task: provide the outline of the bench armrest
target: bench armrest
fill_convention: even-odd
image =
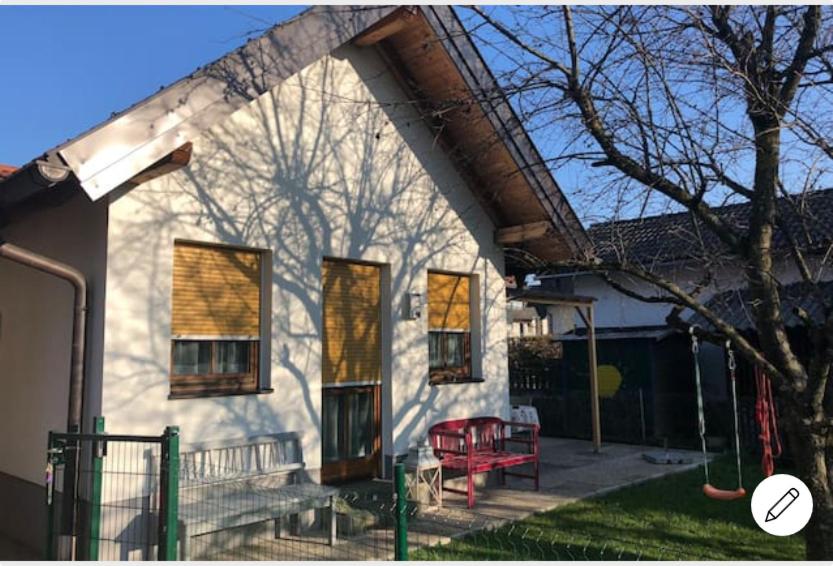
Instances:
[[[526,438],[508,437],[504,438],[504,443],[509,442],[526,445],[532,454],[538,454],[539,450],[539,440],[540,424],[511,421],[503,421],[504,427],[511,427],[527,429],[531,432],[530,438]]]
[[[508,426],[519,428],[527,428],[532,430],[536,432],[540,430],[540,425],[533,423],[528,423],[512,421],[504,421],[503,424],[505,427]]]

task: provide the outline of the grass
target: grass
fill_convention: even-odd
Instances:
[[[689,560],[804,560],[804,539],[800,533],[790,537],[776,537],[767,534],[756,525],[750,513],[750,495],[763,476],[754,458],[748,458],[744,470],[744,483],[749,495],[743,499],[727,502],[709,500],[702,494],[703,468],[654,480],[595,498],[567,505],[494,530],[475,533],[442,546],[413,550],[410,558],[420,560],[516,560],[531,559],[554,560],[642,559]],[[736,482],[733,458],[721,458],[711,464],[712,484],[732,489]]]

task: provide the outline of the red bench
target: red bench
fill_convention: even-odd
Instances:
[[[429,430],[429,437],[436,456],[440,459],[443,470],[447,469],[465,472],[467,479],[467,491],[446,488],[452,492],[466,494],[469,509],[474,506],[474,474],[482,473],[499,469],[501,484],[505,483],[505,475],[534,479],[535,489],[539,490],[539,425],[505,421],[496,417],[479,417],[447,421],[434,424]],[[507,437],[506,430],[508,426],[529,429],[531,434],[523,437]],[[506,472],[507,468],[529,463],[533,465],[533,475],[515,472]],[[525,446],[525,451],[521,452],[506,451],[507,443]]]

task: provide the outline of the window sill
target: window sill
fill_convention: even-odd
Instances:
[[[252,391],[226,392],[210,392],[182,394],[177,394],[171,393],[167,396],[169,400],[196,399],[204,398],[225,397],[249,395],[260,395],[273,393],[275,389],[269,388],[264,388]]]
[[[481,377],[462,376],[460,377],[450,377],[434,380],[429,380],[429,385],[433,387],[434,386],[455,385],[460,384],[466,384],[481,383],[485,382],[485,379]]]

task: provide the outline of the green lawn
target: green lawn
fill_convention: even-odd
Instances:
[[[492,531],[484,531],[455,541],[447,545],[411,551],[411,558],[427,560],[508,560],[541,559],[547,560],[650,559],[681,560],[798,560],[804,559],[804,541],[801,534],[785,538],[768,535],[756,526],[749,509],[751,493],[763,477],[755,458],[747,457],[744,473],[748,496],[741,500],[726,502],[709,500],[702,493],[703,474],[701,469],[670,476],[618,491],[605,496],[571,504]],[[722,458],[710,466],[714,485],[733,489],[735,469],[731,458]]]

